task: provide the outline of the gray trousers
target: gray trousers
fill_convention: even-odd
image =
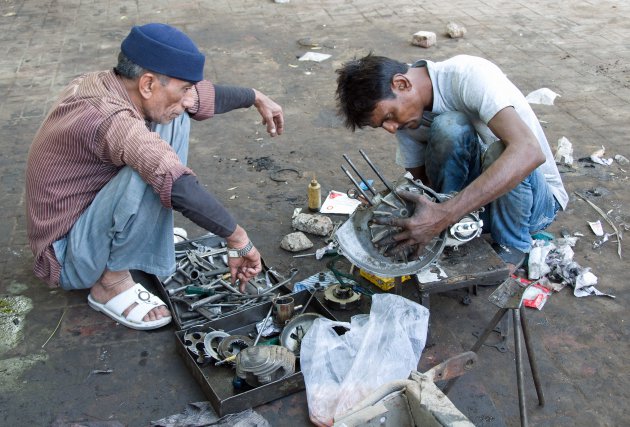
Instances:
[[[53,244],[56,256],[62,267],[60,282],[61,287],[66,290],[91,288],[106,270],[119,271],[135,269],[160,276],[171,274],[175,268],[173,232],[173,211],[162,206],[158,195],[131,167],[126,166],[100,190],[92,203],[80,217],[66,236]],[[189,114],[185,113],[166,125],[155,125],[151,128],[173,147],[182,162],[187,162],[190,122]]]

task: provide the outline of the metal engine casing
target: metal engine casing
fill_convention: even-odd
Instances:
[[[374,224],[372,220],[375,215],[397,216],[404,219],[413,215],[415,205],[401,198],[392,191],[375,196],[372,200],[373,205],[360,205],[348,220],[339,227],[334,237],[337,247],[338,253],[344,256],[355,265],[368,272],[382,277],[393,278],[411,274],[415,274],[428,267],[440,256],[446,246],[455,247],[480,235],[483,224],[479,216],[480,210],[466,215],[457,223],[447,228],[421,249],[416,259],[411,255],[416,251],[412,248],[396,256],[386,256],[387,246],[378,246],[374,244],[386,236],[396,234],[401,230],[397,227]],[[440,203],[450,199],[452,195],[437,193],[417,180],[413,180],[411,174],[407,173],[398,179],[393,187],[395,191],[404,190],[417,193],[436,203]]]
[[[267,345],[263,346],[254,346],[246,348],[239,353],[236,358],[236,375],[240,378],[244,379],[246,383],[253,387],[257,387],[283,378],[293,374],[295,371],[295,364],[296,360],[295,356],[291,351],[284,347],[275,345]]]

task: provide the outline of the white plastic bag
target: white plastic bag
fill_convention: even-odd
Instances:
[[[429,311],[421,305],[400,296],[389,294],[378,294],[373,296],[370,315],[361,315],[353,317],[350,323],[333,321],[325,318],[316,319],[302,341],[300,355],[301,368],[305,381],[310,420],[315,424],[329,426],[340,416],[378,387],[395,380],[406,379],[412,370],[416,370],[420,357],[425,345],[428,326]],[[334,327],[348,329],[345,334],[339,336]]]
[[[532,280],[537,280],[546,275],[551,271],[551,269],[545,260],[551,251],[556,249],[556,246],[552,243],[539,240],[535,240],[532,248],[530,251],[528,259],[528,278]]]
[[[555,98],[561,96],[548,88],[542,88],[534,91],[530,93],[526,96],[526,100],[531,104],[553,105]]]

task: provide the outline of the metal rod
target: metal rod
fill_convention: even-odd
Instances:
[[[231,284],[226,281],[222,279],[219,282],[228,290],[233,293],[237,295],[244,295],[240,291],[234,288]]]
[[[258,333],[255,340],[254,341],[253,346],[256,346],[258,343],[266,326],[267,322],[271,315],[273,310],[274,304],[274,300],[281,294],[279,293],[278,293],[271,302],[271,305],[269,310],[265,318],[264,317],[263,323],[261,327],[261,329]]]
[[[494,329],[499,322],[508,310],[509,309],[504,308],[500,308],[489,323],[488,325],[471,349],[475,353],[479,350],[489,335]],[[449,381],[444,388],[443,391],[444,394],[448,394],[448,393],[459,377],[455,377]]]
[[[230,271],[229,267],[226,267],[222,268],[214,268],[203,274],[206,278],[215,277],[219,275],[223,275],[229,273]]]
[[[204,305],[207,304],[221,300],[221,299],[225,298],[225,294],[216,294],[199,300],[189,305],[188,310],[192,311],[199,307]]]
[[[367,200],[370,205],[374,204],[372,200],[365,192],[346,168],[342,165],[341,168],[351,181],[364,198]]]
[[[361,174],[346,154],[343,154],[343,157],[351,167],[353,170],[361,180],[367,187],[373,195],[377,195],[377,193],[374,189],[369,183]]]
[[[263,294],[264,293],[261,293],[257,294],[230,294],[230,300],[233,301],[254,300],[269,298],[271,297],[271,295]]]
[[[390,192],[394,194],[403,204],[404,205],[406,205],[405,201],[397,194],[392,186],[384,177],[368,157],[363,150],[359,150],[359,152],[368,164],[383,183]]]
[[[313,286],[314,288],[309,298],[306,303],[303,307],[300,313],[300,315],[305,313],[305,312],[311,301],[315,296],[320,287],[319,283],[315,283]]]
[[[363,150],[359,150],[359,152],[371,168],[383,183],[389,190],[393,192],[394,190],[393,188],[383,176],[373,163],[371,161],[368,157]]]
[[[207,319],[203,317],[201,317],[201,318],[184,322],[182,322],[180,326],[182,330],[188,329],[202,324],[203,323],[207,321]]]
[[[477,341],[470,351],[476,352],[479,350],[487,338],[508,310],[507,308],[500,308],[497,312],[489,324],[484,331],[479,337]]]
[[[308,253],[306,254],[300,254],[292,256],[295,258],[298,258],[312,256],[316,256],[316,253]]]
[[[512,309],[513,317],[515,350],[516,362],[516,369],[519,405],[520,420],[521,427],[527,427],[528,425],[526,406],[526,401],[524,384],[522,360],[521,341],[521,330],[520,309]]]
[[[520,309],[521,324],[525,345],[527,352],[534,383],[538,398],[539,406],[544,406],[545,402],[544,400],[544,396],[540,380],[537,364],[531,344],[530,336],[527,323],[525,317],[525,310],[523,305]]]
[[[181,291],[186,289],[186,288],[191,285],[186,285],[176,288],[167,289],[167,293],[172,296]]]
[[[262,292],[257,296],[262,296],[266,295],[280,287],[285,285],[291,281],[292,281],[295,276],[298,272],[298,270],[294,268],[295,269],[291,269],[291,273],[289,277],[283,281],[277,284],[272,287],[267,289],[263,292]]]
[[[217,307],[239,307],[243,304],[239,303],[218,303],[214,304],[208,304],[204,307],[206,308]]]

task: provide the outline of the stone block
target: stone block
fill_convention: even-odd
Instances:
[[[424,31],[419,31],[412,35],[412,45],[414,45],[426,48],[430,47],[436,44],[436,35],[434,32]]]
[[[467,31],[465,27],[458,24],[454,22],[449,22],[446,27],[447,31],[447,34],[452,38],[463,38]]]
[[[280,245],[282,249],[292,252],[298,252],[313,247],[313,244],[304,233],[298,231],[287,235],[283,238]]]
[[[328,217],[323,215],[301,213],[293,217],[292,226],[297,230],[316,235],[322,236],[326,236],[331,233],[334,227],[332,220]]]

